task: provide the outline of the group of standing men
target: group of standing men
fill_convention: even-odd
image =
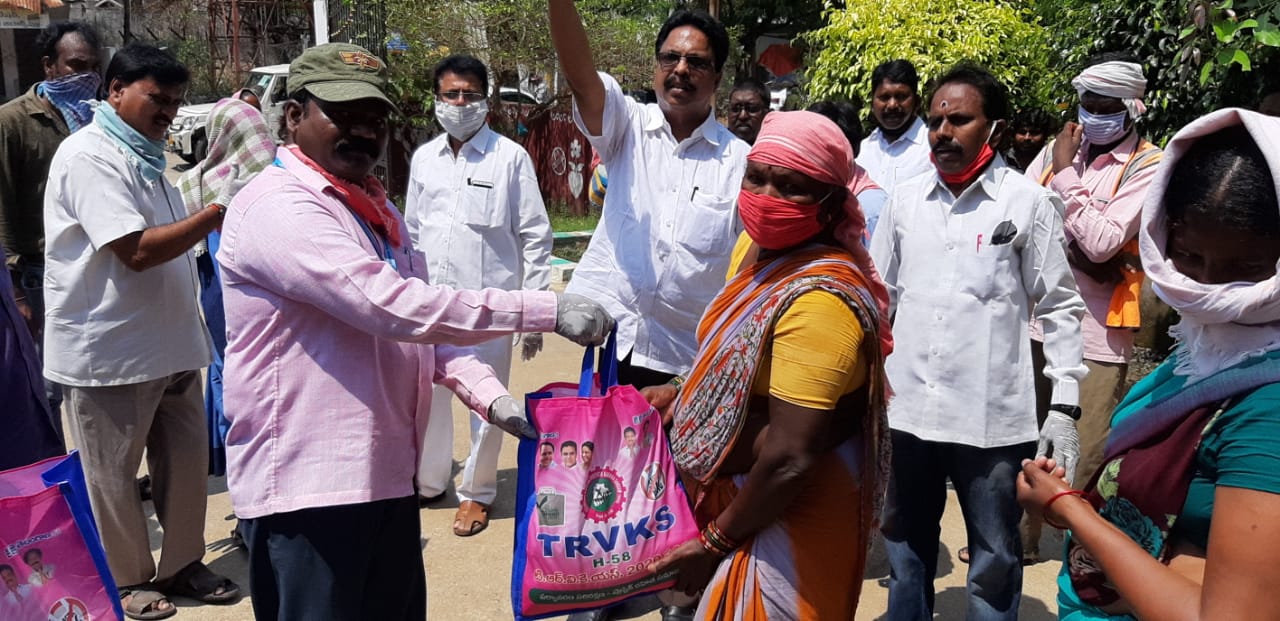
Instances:
[[[44,376],[64,386],[72,436],[80,449],[111,568],[136,619],[173,615],[170,593],[222,604],[239,590],[202,563],[207,433],[199,397],[199,369],[210,362],[209,337],[195,305],[197,285],[190,249],[218,226],[227,330],[225,393],[230,492],[249,548],[255,613],[261,618],[423,618],[426,608],[416,509],[444,492],[452,473],[449,403],[454,393],[475,413],[454,531],[463,537],[483,531],[494,498],[500,433],[532,433],[506,387],[514,343],[528,360],[551,329],[579,343],[598,342],[617,319],[621,382],[642,386],[666,382],[692,365],[699,317],[721,285],[740,226],[734,207],[749,147],[770,102],[760,85],[739,83],[730,99],[730,128],[716,120],[713,104],[730,46],[724,27],[704,13],[679,11],[666,20],[655,41],[654,104],[637,104],[610,75],[598,72],[573,1],[549,0],[551,31],[574,101],[574,119],[609,171],[607,199],[598,227],[565,295],[548,293],[550,229],[527,153],[485,125],[489,70],[473,57],[451,56],[435,69],[435,114],[445,133],[415,152],[403,221],[369,173],[386,143],[390,102],[383,63],[358,47],[333,43],[307,50],[290,67],[284,143],[271,166],[234,195],[187,216],[164,173],[163,139],[189,76],[169,54],[143,44],[123,47],[106,70],[107,102],[92,110],[82,103],[96,90],[97,38],[81,26],[51,28],[42,85],[1,109],[0,224],[19,310],[39,342],[43,315]],[[1081,124],[1069,123],[1021,175],[995,150],[1010,127],[1006,91],[989,73],[965,66],[940,77],[923,107],[914,66],[898,59],[875,69],[870,103],[877,129],[854,147],[873,185],[888,196],[869,246],[893,297],[897,345],[887,367],[897,396],[889,407],[896,457],[883,528],[891,562],[890,619],[930,619],[945,480],[953,481],[968,525],[970,618],[1016,619],[1024,554],[1035,554],[1035,524],[1022,541],[1013,481],[1021,458],[1052,451],[1083,481],[1096,465],[1132,343],[1135,267],[1125,256],[1158,153],[1134,131],[1146,80],[1131,58],[1103,58],[1076,77]],[[165,533],[159,568],[152,564],[135,476],[145,448],[156,487],[157,514]],[[668,597],[664,619],[690,619],[689,601]],[[59,419],[41,390],[47,430]],[[36,311],[42,285],[48,309]]]
[[[451,180],[465,180],[468,190],[433,186],[428,173],[419,174],[412,232],[370,172],[386,145],[393,104],[386,94],[386,66],[358,45],[334,44],[310,48],[290,65],[283,146],[267,157],[275,161],[250,182],[191,209],[167,180],[163,140],[183,97],[190,74],[171,54],[146,44],[130,44],[117,51],[100,79],[96,36],[83,24],[56,24],[48,32],[47,80],[1,111],[6,186],[0,200],[5,246],[19,251],[4,286],[4,395],[31,412],[14,413],[15,435],[5,439],[7,466],[23,465],[65,450],[39,374],[64,386],[72,439],[80,451],[99,532],[128,617],[151,620],[175,615],[174,595],[218,605],[236,600],[241,589],[203,564],[208,438],[199,371],[210,363],[213,345],[197,304],[198,279],[193,247],[220,228],[218,255],[226,320],[224,391],[228,484],[249,552],[255,613],[258,618],[423,618],[426,605],[414,479],[433,383],[448,387],[482,418],[515,435],[533,435],[520,406],[475,345],[520,333],[527,356],[540,348],[540,332],[553,331],[582,344],[602,342],[614,322],[598,304],[579,296],[541,291],[461,290],[428,278],[429,269],[464,287],[482,275],[512,289],[546,289],[550,235],[528,158],[523,152],[488,158],[514,146],[484,129],[473,85],[439,89],[437,113],[453,141],[433,155],[458,158]],[[136,474],[146,452],[162,539],[158,566],[153,560]],[[464,61],[438,77],[484,78],[488,72]],[[25,317],[44,318],[43,355],[35,349]],[[454,248],[431,265],[413,243]],[[450,228],[451,198],[474,209]],[[48,308],[42,313],[29,310],[42,287]],[[498,205],[516,204],[518,214],[485,213]],[[514,226],[515,250],[498,242]]]

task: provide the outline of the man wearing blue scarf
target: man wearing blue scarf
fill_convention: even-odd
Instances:
[[[93,509],[108,560],[128,617],[150,619],[172,616],[174,595],[218,605],[236,600],[239,588],[203,565],[208,441],[200,373],[211,361],[211,340],[199,313],[193,246],[222,223],[225,206],[213,204],[190,217],[177,190],[165,178],[164,138],[183,97],[190,73],[170,54],[150,45],[133,43],[119,50],[107,68],[107,100],[96,106],[93,121],[63,142],[50,165],[44,211],[47,239],[45,253],[47,292],[45,377],[64,385],[69,434],[80,450]],[[135,479],[145,449],[153,482],[156,513],[164,534],[158,563],[153,560],[143,508]]]
[[[99,41],[96,32],[86,23],[69,21],[50,24],[37,38],[36,45],[41,51],[45,80],[36,84],[24,94],[0,107],[0,241],[7,256],[6,266],[19,314],[24,318],[38,349],[42,346],[44,311],[43,277],[44,255],[43,203],[47,173],[55,152],[64,139],[90,119],[92,114],[87,101],[97,99],[99,87]],[[54,382],[46,382],[46,393],[61,442],[61,390]]]

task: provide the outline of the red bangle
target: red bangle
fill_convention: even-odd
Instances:
[[[1048,516],[1051,506],[1059,499],[1065,496],[1076,496],[1084,500],[1084,493],[1082,490],[1068,489],[1055,494],[1046,502],[1042,510],[1042,514],[1046,523],[1055,528],[1062,530],[1067,530],[1068,526],[1058,524],[1051,520]]]

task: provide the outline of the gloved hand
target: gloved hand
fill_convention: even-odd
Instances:
[[[540,333],[526,333],[518,337],[517,342],[521,347],[521,360],[526,361],[532,360],[543,348],[543,335]]]
[[[488,411],[488,422],[508,433],[518,438],[523,437],[531,439],[537,439],[537,433],[525,416],[523,409],[517,401],[509,395],[503,395],[490,404]]]
[[[226,178],[223,186],[218,196],[214,199],[213,203],[226,207],[229,206],[235,195],[252,179],[253,175],[247,175],[241,176],[241,170],[239,164],[233,163],[229,165],[230,167],[229,174]]]
[[[1051,408],[1039,434],[1039,440],[1036,451],[1037,456],[1045,455],[1050,457],[1065,469],[1067,485],[1072,485],[1080,452],[1079,445],[1079,438],[1075,420],[1068,414]],[[1048,453],[1052,446],[1052,454]]]
[[[590,299],[580,295],[566,293],[557,295],[557,320],[555,332],[581,346],[600,345],[604,343],[607,336],[613,329],[615,321],[601,305]]]

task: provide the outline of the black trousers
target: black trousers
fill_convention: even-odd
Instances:
[[[241,529],[249,552],[251,593],[255,618],[259,621],[424,621],[426,617],[426,591],[417,499],[412,496],[366,503],[307,509],[240,521]]]
[[[631,353],[618,363],[618,384],[623,385],[631,385],[640,388],[668,383],[676,375],[653,370],[643,367],[633,366],[631,362]]]

